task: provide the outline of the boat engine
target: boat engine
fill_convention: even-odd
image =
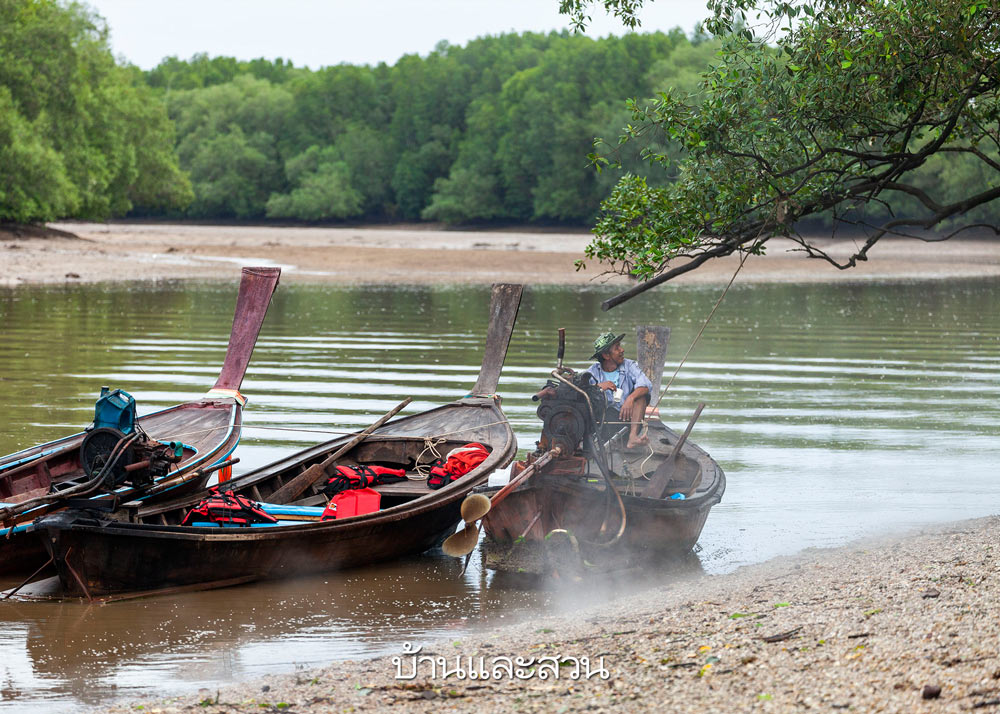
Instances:
[[[557,446],[561,448],[563,454],[574,454],[587,436],[601,429],[608,417],[608,403],[601,389],[594,384],[590,374],[584,372],[577,374],[566,374],[576,388],[559,381],[549,380],[545,388],[531,398],[541,402],[536,413],[543,423],[542,434],[539,447],[547,450]]]
[[[102,387],[100,398],[96,401],[94,422],[88,429],[80,448],[80,463],[87,478],[90,479],[103,472],[102,485],[110,491],[126,484],[136,488],[145,488],[169,472],[171,465],[178,463],[183,457],[183,443],[173,441],[166,443],[149,438],[135,422],[136,408],[134,397],[122,390],[109,391],[108,387]]]

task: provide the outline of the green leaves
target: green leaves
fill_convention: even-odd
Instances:
[[[107,31],[102,21],[80,4],[65,5],[53,0],[12,0],[0,3],[0,220],[31,222],[66,217],[105,218],[126,213],[136,203],[163,207],[181,205],[190,198],[190,187],[178,168],[172,148],[173,137],[162,104],[151,100],[147,88],[137,85],[135,72],[116,65],[107,42]]]
[[[351,185],[350,171],[346,163],[337,159],[335,150],[323,150],[314,146],[301,155],[289,160],[285,171],[295,188],[285,194],[271,194],[266,207],[268,217],[292,218],[309,221],[348,217],[360,213],[362,197]]]
[[[626,176],[604,202],[588,255],[642,279],[677,270],[680,258],[703,259],[744,251],[759,252],[770,238],[789,234],[809,254],[843,267],[853,266],[883,234],[912,227],[927,230],[1000,197],[1000,137],[996,136],[1000,74],[1000,10],[992,3],[943,0],[904,0],[887,4],[858,0],[816,0],[803,5],[773,1],[754,4],[761,17],[751,37],[740,24],[752,6],[749,0],[710,0],[710,29],[726,32],[717,64],[703,75],[697,98],[666,90],[657,101],[633,105],[632,121],[621,134],[627,143],[653,132],[668,139],[668,151],[646,155],[674,178],[657,191]],[[794,232],[798,221],[815,216],[869,226],[871,238],[846,260],[832,258],[818,245]],[[984,180],[942,184],[929,170],[940,155],[944,164],[977,163],[988,175]],[[680,154],[680,162],[664,160],[672,148]]]

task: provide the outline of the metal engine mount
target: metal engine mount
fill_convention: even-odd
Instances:
[[[136,488],[145,488],[168,474],[171,466],[181,461],[184,450],[183,444],[179,442],[164,443],[151,439],[141,432],[130,436],[110,427],[104,427],[90,431],[81,445],[80,461],[87,478],[91,478],[104,471],[102,482],[104,488],[112,490],[126,484]]]
[[[558,445],[566,455],[577,453],[582,442],[606,420],[607,401],[602,391],[596,386],[588,373],[583,372],[578,374],[566,375],[573,386],[554,380],[549,380],[544,388],[531,398],[541,402],[536,412],[543,423],[542,437],[539,443],[539,448],[550,449]]]

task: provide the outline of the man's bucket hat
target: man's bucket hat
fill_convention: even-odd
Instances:
[[[616,336],[612,331],[608,331],[601,334],[594,342],[594,347],[595,351],[592,358],[596,360],[600,358],[602,353],[608,350],[614,345],[620,342],[626,334]]]

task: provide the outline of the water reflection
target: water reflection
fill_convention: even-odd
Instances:
[[[283,583],[273,583],[96,606],[73,603],[18,603],[2,611],[3,619],[27,627],[14,638],[22,640],[35,677],[63,681],[54,692],[76,693],[88,701],[100,701],[102,688],[116,685],[119,689],[147,686],[151,670],[186,687],[199,687],[234,675],[245,676],[344,658],[374,654],[398,647],[402,639],[449,631],[465,632],[471,624],[496,611],[521,608],[529,599],[517,591],[491,591],[456,578],[458,570],[450,559],[440,556],[403,561],[391,567],[370,568]]]
[[[835,546],[868,533],[995,513],[1000,487],[995,476],[1000,457],[1000,323],[1000,282],[982,281],[956,284],[780,286],[734,287],[661,405],[665,421],[681,428],[699,400],[709,403],[692,437],[721,462],[729,477],[726,497],[713,509],[700,542],[699,567],[718,573],[807,547]],[[539,591],[473,566],[461,581],[451,560],[431,557],[288,584],[266,584],[104,606],[0,603],[0,705],[47,712],[105,700],[116,693],[189,688],[336,659],[389,651],[401,642],[443,633],[458,640],[474,626],[574,605],[560,591]],[[291,285],[278,288],[243,388],[249,399],[239,469],[245,471],[340,432],[366,425],[407,396],[415,397],[408,414],[463,396],[475,381],[485,329],[488,288],[425,288],[394,290]],[[79,430],[93,418],[93,402],[103,383],[133,392],[143,413],[193,398],[212,386],[225,350],[236,286],[165,284],[141,287],[101,286],[0,290],[0,410],[0,454]],[[567,362],[584,366],[594,335],[610,327],[626,332],[643,323],[672,325],[667,379],[719,295],[713,288],[657,290],[608,315],[599,311],[608,290],[527,289],[499,389],[522,448],[533,448],[538,429],[530,396],[543,384],[554,361],[556,328],[568,328]],[[594,602],[614,594],[585,589]]]

